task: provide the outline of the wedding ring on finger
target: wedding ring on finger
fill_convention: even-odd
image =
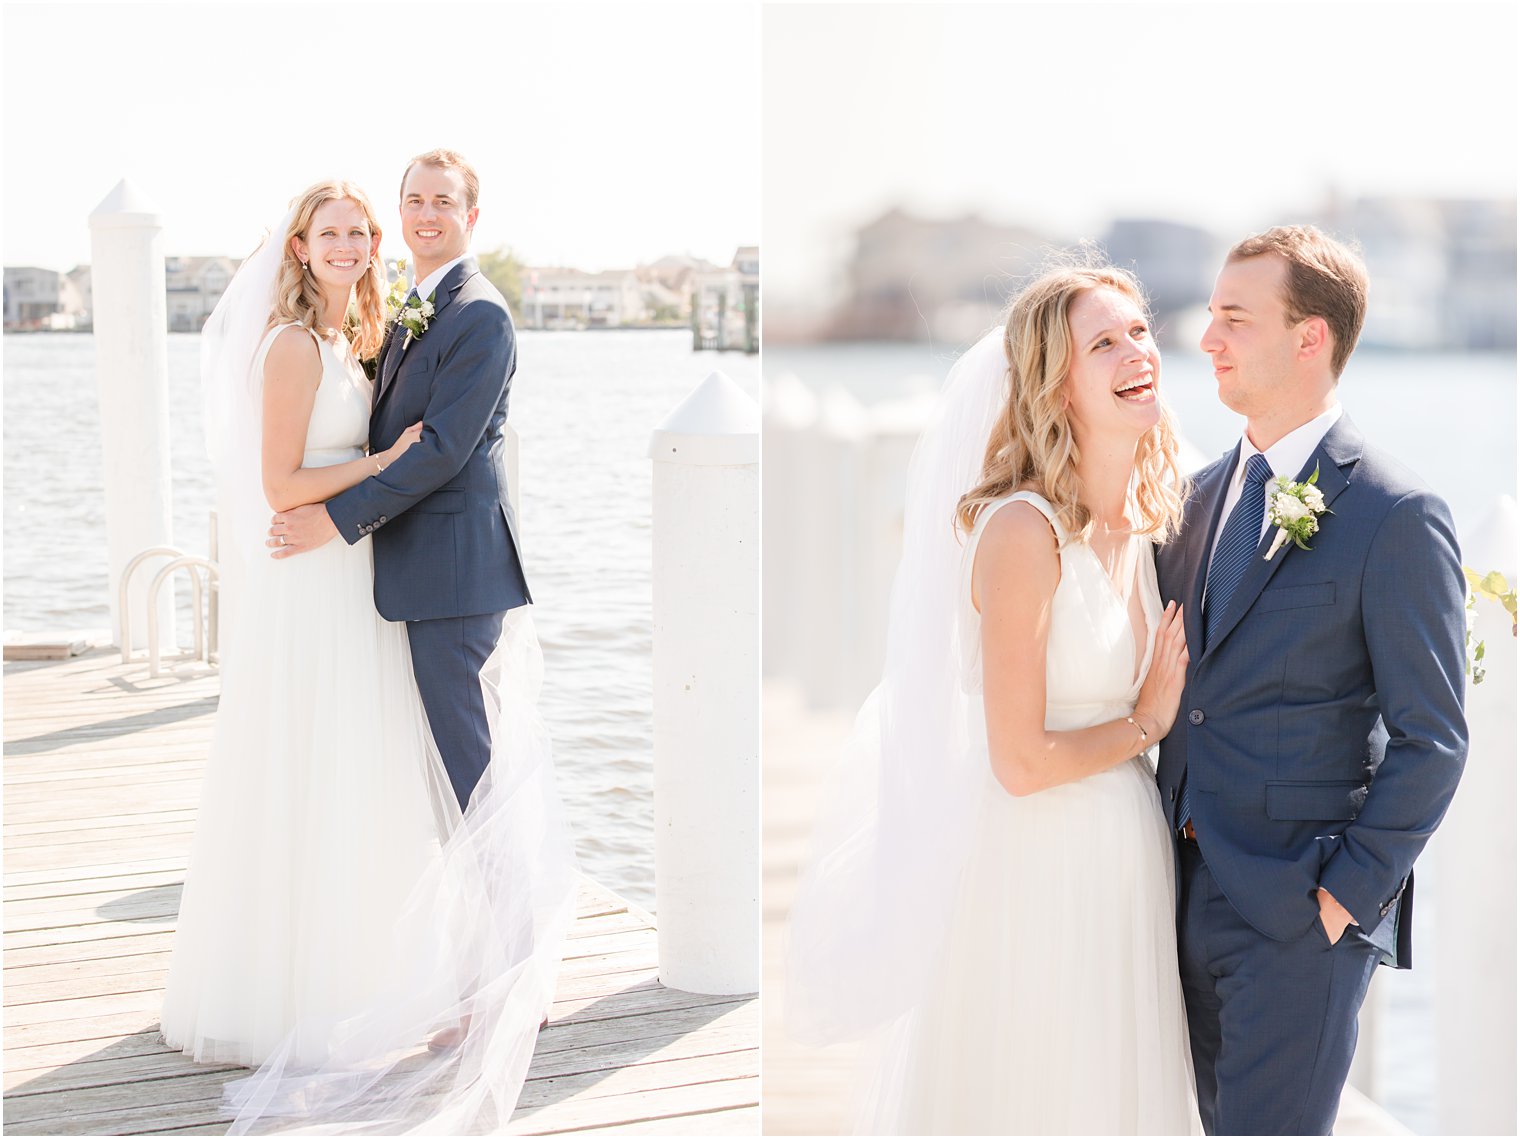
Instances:
[[[278,536],[279,545],[284,548],[287,544],[285,536],[283,534]]]

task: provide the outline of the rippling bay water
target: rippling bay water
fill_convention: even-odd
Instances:
[[[653,427],[712,370],[722,370],[758,399],[759,362],[739,354],[692,353],[686,331],[572,333],[523,331],[512,392],[511,421],[521,437],[521,535],[546,667],[542,706],[554,737],[562,787],[585,871],[600,882],[648,908],[654,901],[652,793],[650,515],[651,464],[645,453]],[[109,627],[95,343],[88,333],[4,337],[4,621],[6,630],[83,630]],[[205,553],[212,486],[201,433],[197,334],[169,336],[169,374],[175,544],[190,553]]]

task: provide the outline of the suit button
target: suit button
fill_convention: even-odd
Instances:
[[[1194,726],[1200,725],[1205,721],[1205,716],[1202,710],[1194,709],[1189,712],[1188,717],[1189,723]]]
[[[379,523],[382,524],[386,523],[389,519],[387,517],[382,515],[379,519]]]

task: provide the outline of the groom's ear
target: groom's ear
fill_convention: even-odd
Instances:
[[[1323,317],[1314,316],[1305,319],[1300,325],[1298,359],[1305,361],[1319,359],[1330,351],[1331,337],[1327,322]]]
[[[478,219],[479,211],[479,206],[474,206],[467,211],[466,220],[466,226],[468,231],[472,231]]]

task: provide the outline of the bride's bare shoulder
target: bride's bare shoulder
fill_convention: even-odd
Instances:
[[[321,369],[320,353],[312,334],[304,328],[293,324],[285,327],[275,336],[269,348],[265,363],[265,379],[288,375],[309,379],[314,376],[319,377]]]
[[[1017,584],[1030,597],[1052,594],[1059,582],[1061,571],[1057,538],[1050,522],[1040,508],[1026,500],[1014,498],[988,507],[995,512],[986,520],[975,554],[972,571],[972,604],[981,612],[986,583]]]
[[[979,558],[990,550],[998,554],[1025,554],[1036,557],[1045,552],[1056,553],[1058,548],[1055,532],[1045,513],[1035,504],[1025,499],[1010,499],[987,507],[993,512],[985,524],[978,551]]]

